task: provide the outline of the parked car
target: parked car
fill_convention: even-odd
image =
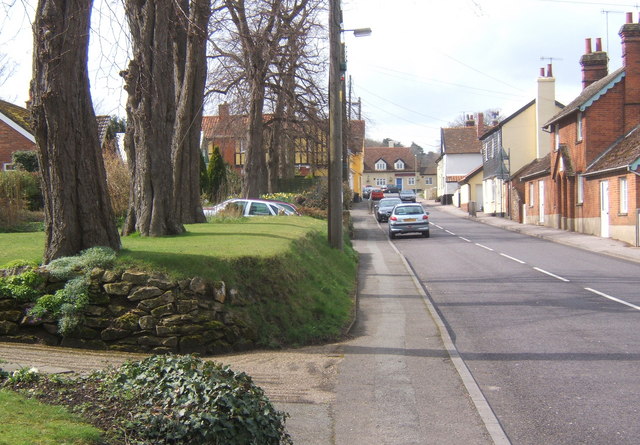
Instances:
[[[370,199],[373,200],[379,200],[383,198],[384,198],[384,192],[380,189],[375,188],[377,189],[372,189],[370,193]]]
[[[399,197],[403,202],[416,202],[416,194],[413,190],[409,189],[405,189],[401,191],[400,190]]]
[[[282,207],[286,210],[288,210],[293,214],[298,215],[299,217],[300,213],[295,205],[291,203],[283,201],[273,200],[269,200],[267,201],[273,202]]]
[[[390,240],[399,234],[410,233],[420,233],[424,237],[430,237],[429,226],[429,215],[420,204],[406,204],[402,203],[395,206],[389,217],[388,232]]]
[[[362,191],[362,195],[363,199],[369,199],[369,198],[371,191],[376,187],[370,186],[365,186]]]
[[[249,199],[233,198],[225,201],[213,207],[207,207],[203,209],[205,216],[214,216],[223,212],[227,212],[247,217],[254,216],[266,216],[289,215],[293,215],[293,212],[274,202],[265,200]]]
[[[376,218],[378,222],[383,222],[388,221],[389,216],[395,206],[403,202],[398,198],[385,198],[380,200],[378,204],[375,207],[375,212]]]
[[[398,186],[394,185],[388,185],[382,190],[386,193],[399,193],[401,189]]]

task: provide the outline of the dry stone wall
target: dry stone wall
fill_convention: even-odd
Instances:
[[[81,315],[81,323],[72,334],[65,336],[59,335],[56,321],[52,319],[38,319],[27,315],[32,304],[22,304],[13,299],[0,299],[0,341],[26,342],[80,348],[162,353],[198,353],[209,354],[247,349],[255,346],[256,337],[246,310],[250,299],[242,297],[236,290],[227,288],[224,282],[209,283],[198,277],[175,282],[163,276],[130,271],[119,273],[110,270],[94,269],[91,273],[91,283],[89,289],[89,305],[84,308]],[[41,270],[45,280],[46,291],[52,293],[65,285]]]

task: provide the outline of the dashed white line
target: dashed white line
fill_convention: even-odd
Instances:
[[[503,253],[500,253],[500,255],[504,257],[519,263],[522,264],[526,264],[525,261],[523,261],[514,257],[508,255]]]
[[[625,301],[609,295],[590,288],[586,288],[584,289],[588,291],[603,297],[622,304],[628,306],[637,310],[640,310],[640,307],[636,305],[629,303]]]
[[[445,233],[446,232],[452,235],[454,235],[456,234],[450,231],[445,229]]]
[[[487,246],[477,243],[474,244],[477,246],[483,248],[490,251],[494,251],[495,250]]]
[[[468,239],[461,236],[459,236],[460,239],[466,242],[470,242],[472,241]]]
[[[567,282],[571,281],[567,279],[544,270],[537,267],[533,267],[533,269],[550,276],[562,281]]]
[[[441,226],[436,224],[430,223],[433,225],[439,229],[441,229],[442,231],[443,227]]]

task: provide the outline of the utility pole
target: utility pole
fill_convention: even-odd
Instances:
[[[328,229],[329,244],[333,248],[343,250],[343,227],[342,223],[343,215],[342,168],[342,113],[341,96],[342,92],[341,83],[342,72],[341,63],[341,39],[342,21],[340,0],[329,0],[329,15],[330,59],[329,96],[329,178],[328,182],[329,188]]]

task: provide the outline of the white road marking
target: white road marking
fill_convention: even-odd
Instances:
[[[500,255],[514,261],[519,263],[522,264],[526,264],[525,261],[523,261],[508,255],[503,253],[500,253]]]
[[[443,229],[443,227],[439,225],[432,223],[430,223],[439,229]]]
[[[454,235],[456,234],[450,231],[445,229],[445,233],[446,232],[452,235]]]
[[[467,242],[471,242],[470,240],[463,237],[459,236],[460,239]]]
[[[603,297],[611,300],[625,305],[640,311],[640,306],[635,305],[609,295],[590,288],[586,288],[584,289],[588,291]]]
[[[550,276],[565,282],[569,282],[570,280],[567,279],[554,274],[550,272],[544,270],[537,267],[533,267],[533,269]]]
[[[494,251],[495,250],[487,246],[477,243],[474,244],[477,246],[483,248],[490,251]]]

